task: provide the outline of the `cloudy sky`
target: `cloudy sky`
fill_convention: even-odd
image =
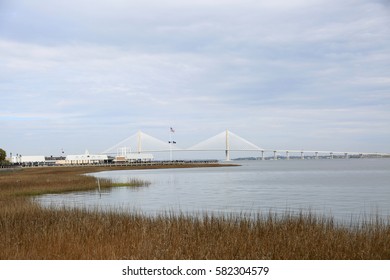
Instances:
[[[98,153],[140,130],[161,139],[169,139],[169,127],[174,127],[176,140],[183,147],[188,147],[227,129],[265,149],[314,149],[339,151],[390,152],[390,0],[275,0],[271,1],[249,0],[145,0],[141,1],[125,0],[100,1],[96,0],[0,0],[0,147],[9,152],[27,155],[59,155],[62,147],[67,154],[82,153],[87,148],[92,152]]]

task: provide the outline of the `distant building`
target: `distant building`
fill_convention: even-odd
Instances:
[[[153,156],[152,154],[143,153],[139,153],[131,152],[131,149],[127,147],[123,147],[118,149],[117,155],[114,160],[114,162],[120,163],[121,162],[148,162],[152,161],[154,157]]]
[[[89,153],[87,149],[86,152],[84,154],[76,155],[70,155],[66,156],[64,163],[72,165],[73,164],[95,164],[108,162],[108,156],[106,155],[94,155]]]
[[[12,156],[11,159],[11,163],[25,165],[44,165],[45,163],[45,157],[43,156],[26,156],[19,155],[15,156]]]
[[[46,156],[45,159],[45,165],[52,166],[57,165],[61,165],[65,164],[65,159],[67,159],[63,156],[49,156],[51,157]]]
[[[129,153],[125,155],[119,155],[115,157],[114,162],[150,162],[153,160],[153,156],[152,154],[138,153]]]

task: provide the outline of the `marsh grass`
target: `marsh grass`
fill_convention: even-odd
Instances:
[[[390,259],[390,231],[389,222],[376,218],[360,223],[354,227],[339,226],[332,218],[320,217],[307,213],[278,215],[271,213],[254,217],[239,216],[219,217],[205,215],[197,218],[185,215],[166,214],[154,217],[149,217],[138,214],[126,214],[115,212],[103,212],[72,209],[44,209],[33,203],[28,195],[40,193],[80,190],[96,187],[96,179],[88,176],[80,176],[85,170],[36,169],[0,175],[0,259],[366,259]],[[103,183],[104,187],[110,187],[111,182]]]
[[[141,180],[132,178],[130,178],[125,181],[126,182],[119,182],[111,181],[111,186],[114,187],[128,187],[133,188],[142,187],[146,187],[150,185],[151,183],[148,181]]]

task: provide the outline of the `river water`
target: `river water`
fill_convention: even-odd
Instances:
[[[109,171],[92,174],[100,178],[111,178],[121,183],[133,178],[150,181],[150,186],[140,188],[118,187],[109,190],[45,195],[34,198],[37,202],[46,207],[74,207],[104,210],[133,211],[148,215],[154,215],[164,213],[175,214],[180,213],[197,215],[205,212],[216,215],[227,214],[247,214],[272,212],[279,213],[307,211],[324,216],[331,216],[338,220],[347,221],[360,221],[379,216],[387,219],[390,214],[390,159],[324,159],[317,160],[236,161],[242,166],[232,167],[174,169]]]

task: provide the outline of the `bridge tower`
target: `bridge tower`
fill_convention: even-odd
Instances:
[[[140,154],[142,150],[141,134],[141,132],[139,129],[137,136],[137,152]]]
[[[226,150],[225,148],[226,161],[230,161],[230,152],[229,137],[229,132],[227,128],[226,131],[226,137],[225,141],[226,139],[225,144],[226,144],[225,146]]]

